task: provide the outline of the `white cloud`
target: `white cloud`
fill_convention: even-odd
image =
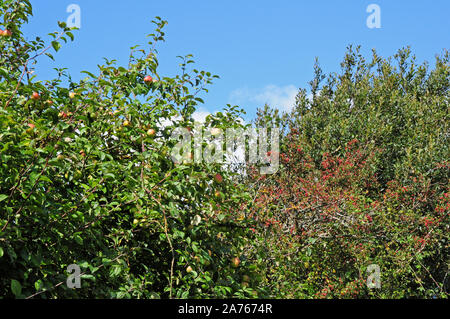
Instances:
[[[192,118],[197,122],[203,123],[208,115],[212,113],[207,110],[203,108],[201,108],[197,110],[192,114]],[[169,119],[166,118],[159,122],[158,128],[159,127],[166,127],[172,125],[177,121],[181,119],[181,116],[175,116]]]
[[[196,111],[192,114],[192,118],[197,122],[204,122],[207,116],[211,114],[212,113],[206,110],[207,109],[200,108],[200,109]]]
[[[262,104],[261,106],[266,103],[273,107],[278,108],[283,111],[288,111],[293,108],[298,90],[294,85],[289,85],[281,87],[276,85],[270,84],[261,89],[255,89],[243,88],[237,89],[231,92],[230,97],[231,103],[241,104],[246,102],[250,102]]]

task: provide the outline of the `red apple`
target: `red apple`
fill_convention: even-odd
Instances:
[[[240,262],[240,261],[239,257],[235,257],[233,258],[232,258],[231,262],[233,267],[236,268],[239,266]]]
[[[147,132],[147,135],[150,136],[154,136],[156,132],[154,129],[150,128]]]
[[[31,98],[34,100],[39,100],[40,99],[40,95],[36,92],[33,92]]]
[[[144,77],[144,82],[149,83],[153,81],[153,80],[151,76],[148,75]]]
[[[4,29],[6,30],[3,30],[1,35],[5,37],[10,37],[12,34],[10,30]]]
[[[214,180],[218,183],[221,183],[223,181],[223,177],[218,173],[214,176]]]

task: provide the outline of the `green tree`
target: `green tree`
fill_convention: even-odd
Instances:
[[[66,69],[60,68],[56,79],[36,82],[33,67],[43,55],[53,58],[50,52],[59,50],[61,43],[74,38],[72,31],[63,23],[59,23],[60,31],[51,34],[52,40],[48,45],[39,37],[27,42],[20,29],[32,13],[30,2],[26,1],[0,1],[1,27],[11,31],[11,36],[0,37],[0,296],[22,298],[100,298],[218,297],[249,296],[256,292],[250,287],[241,287],[240,273],[250,266],[243,260],[237,272],[231,265],[231,259],[239,255],[246,238],[245,220],[235,219],[247,194],[241,187],[234,185],[232,173],[216,164],[173,163],[169,155],[175,142],[169,137],[174,127],[193,127],[193,114],[198,103],[203,102],[200,96],[216,77],[208,72],[189,68],[193,61],[191,55],[181,57],[180,74],[172,78],[159,75],[157,43],[164,40],[163,27],[168,23],[158,17],[154,20],[155,30],[149,37],[148,47],[131,47],[129,65],[117,66],[114,60],[108,60],[94,73],[84,71],[87,77],[77,83],[72,80]],[[236,108],[230,106],[227,112],[208,117],[207,124],[223,127],[239,126]],[[66,285],[68,264],[79,264],[82,272],[82,288],[69,290]],[[212,182],[217,173],[223,176],[221,183]],[[213,195],[217,192],[226,193],[226,197]]]

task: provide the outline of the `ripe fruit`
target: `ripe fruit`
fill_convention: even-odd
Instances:
[[[76,93],[74,92],[70,92],[69,94],[69,98],[72,99],[76,96]]]
[[[156,131],[154,129],[150,129],[147,131],[147,135],[150,136],[154,136]]]
[[[239,257],[233,257],[231,261],[232,265],[232,267],[237,268],[239,266],[240,262],[240,261]]]
[[[53,105],[53,101],[52,100],[48,100],[45,102],[49,105]]]
[[[83,150],[82,150],[79,152],[81,156],[85,157],[86,155],[85,151]]]
[[[139,222],[139,220],[138,219],[134,219],[133,222],[133,224],[138,224]]]
[[[189,273],[193,271],[191,270],[193,270],[191,266],[189,266],[186,268],[186,272]]]
[[[33,92],[31,98],[34,100],[39,100],[40,99],[40,95],[36,92]]]
[[[221,183],[223,180],[222,176],[218,173],[214,176],[214,179],[217,183]]]
[[[220,198],[221,194],[221,192],[219,191],[215,191],[214,195],[216,198]]]
[[[6,30],[4,30],[1,32],[1,36],[6,37],[10,37],[12,34],[10,30],[4,29]]]
[[[35,126],[34,124],[30,123],[28,123],[29,128],[27,130],[26,128],[26,133],[31,135],[32,134],[33,134]]]
[[[123,126],[127,127],[130,126],[131,123],[127,120],[126,119],[123,123]]]
[[[65,157],[61,154],[60,153],[57,157],[58,160],[63,160],[64,158]]]
[[[144,82],[148,83],[153,81],[152,77],[148,75],[144,77]]]

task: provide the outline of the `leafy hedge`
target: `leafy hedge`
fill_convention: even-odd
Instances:
[[[252,189],[258,189],[252,214],[264,224],[255,231],[258,250],[253,256],[265,270],[267,288],[274,296],[293,297],[338,297],[361,298],[448,297],[449,289],[449,213],[450,209],[449,176],[449,100],[450,68],[448,51],[437,57],[434,69],[429,70],[426,64],[418,65],[408,48],[401,50],[391,59],[382,59],[374,51],[372,61],[366,62],[357,49],[349,48],[342,64],[342,73],[325,76],[319,66],[315,65],[315,76],[311,83],[311,98],[306,94],[306,90],[300,90],[293,112],[281,115],[267,106],[258,112],[257,125],[280,125],[287,133],[282,143],[280,154],[282,166],[275,176],[261,176],[255,173],[250,183]],[[373,264],[379,265],[381,273],[381,289],[369,289],[366,284],[368,267]]]
[[[29,1],[0,1],[1,28],[9,31],[0,33],[0,298],[215,298],[219,297],[322,298],[357,298],[448,297],[449,245],[448,241],[450,201],[449,190],[449,52],[437,57],[432,69],[426,64],[418,65],[409,49],[400,50],[393,58],[383,59],[375,53],[368,63],[357,49],[349,48],[339,74],[324,75],[317,63],[311,86],[312,97],[301,88],[292,112],[282,114],[268,106],[258,111],[256,126],[282,127],[279,156],[281,168],[274,175],[260,175],[255,167],[249,166],[246,175],[240,175],[222,165],[211,163],[192,163],[190,156],[175,164],[169,156],[176,141],[169,137],[175,127],[195,127],[193,116],[202,94],[217,76],[192,68],[193,62],[191,55],[181,57],[180,73],[172,78],[159,75],[157,44],[165,38],[163,28],[167,22],[157,17],[147,46],[131,48],[129,65],[119,67],[112,59],[76,83],[64,69],[59,67],[55,80],[35,81],[34,65],[75,37],[63,22],[48,44],[39,37],[27,42],[20,29],[33,12]],[[224,111],[207,117],[205,127],[243,128],[239,118],[243,111],[229,104]],[[67,266],[78,263],[82,272],[81,289],[71,289],[66,286]],[[381,289],[369,289],[366,284],[368,266],[377,264],[381,271]]]
[[[1,297],[78,298],[241,297],[253,296],[256,291],[242,284],[242,277],[249,265],[243,260],[237,272],[232,261],[238,255],[246,239],[246,221],[238,218],[242,201],[248,200],[242,186],[235,186],[230,172],[215,164],[193,164],[188,161],[178,165],[171,162],[170,151],[174,143],[169,137],[174,126],[193,127],[192,115],[197,104],[203,102],[199,96],[216,77],[207,72],[188,68],[193,61],[189,55],[181,58],[180,74],[172,78],[159,76],[156,45],[163,40],[166,21],[157,18],[155,32],[149,35],[149,50],[133,46],[128,66],[116,66],[114,61],[106,61],[95,74],[86,71],[87,78],[74,83],[64,69],[58,69],[58,78],[46,81],[35,81],[35,75],[30,72],[38,59],[61,46],[61,42],[73,37],[72,31],[60,22],[60,31],[52,34],[54,40],[46,45],[41,38],[27,42],[19,29],[32,13],[29,1],[1,1],[2,26],[13,34],[0,40],[0,292]],[[231,107],[226,115],[209,116],[206,123],[219,127],[239,126],[236,109]],[[71,264],[81,265],[82,289],[70,289],[66,287],[67,267]],[[224,177],[215,180],[217,174]]]

